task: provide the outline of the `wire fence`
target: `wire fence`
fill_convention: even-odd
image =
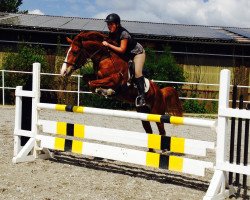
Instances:
[[[81,91],[81,81],[82,75],[72,75],[73,78],[74,76],[77,80],[77,90],[63,90],[47,89],[41,88],[41,91],[46,92],[55,92],[68,93],[72,93],[77,95],[77,104],[79,107],[80,101],[80,94],[88,94],[92,95],[93,93],[89,91]],[[32,74],[32,72],[23,71],[5,70],[0,70],[2,79],[2,83],[0,88],[2,91],[2,105],[5,105],[5,100],[6,96],[5,93],[6,90],[14,90],[17,88],[15,87],[10,87],[5,85],[5,79],[6,73],[10,73],[27,74]],[[217,87],[217,90],[214,90],[214,92],[218,92],[219,84],[204,83],[184,82],[167,81],[155,80],[151,80],[156,83],[171,84],[191,86],[197,85],[195,86],[212,86]],[[210,98],[189,97],[188,97],[180,96],[180,99],[186,100],[190,100],[209,101],[218,101],[218,99]],[[48,73],[41,73],[41,75],[46,76],[61,76],[60,74]],[[237,87],[240,88],[250,89],[250,86],[246,86],[240,85]],[[244,103],[250,103],[250,101],[244,101]]]

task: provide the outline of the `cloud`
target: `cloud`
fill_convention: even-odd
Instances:
[[[114,12],[120,15],[123,20],[143,21],[156,22],[186,24],[204,25],[227,26],[246,27],[250,27],[250,14],[249,10],[250,6],[250,0],[224,0],[226,1],[218,0],[168,0],[144,0],[143,2],[139,0],[128,0],[124,1],[116,0],[109,0],[108,5],[106,0],[97,0],[92,2],[94,3],[98,12],[91,17],[100,18],[104,18],[110,13]]]
[[[29,10],[28,13],[30,14],[43,15],[45,14],[41,11],[42,10],[36,9],[32,10]]]

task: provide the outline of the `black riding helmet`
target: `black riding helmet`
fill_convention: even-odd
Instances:
[[[105,22],[109,23],[114,22],[112,23],[120,24],[120,19],[119,15],[118,15],[114,13],[110,14],[109,14],[106,18]]]

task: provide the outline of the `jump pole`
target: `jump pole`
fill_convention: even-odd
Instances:
[[[153,122],[158,122],[174,124],[178,125],[189,125],[201,127],[215,128],[215,121],[213,120],[209,120],[194,118],[185,117],[181,117],[165,115],[149,114],[133,112],[134,111],[125,111],[106,109],[95,108],[89,107],[76,106],[57,104],[37,103],[37,108],[43,109],[47,109],[61,111],[72,112],[86,114],[93,114],[107,116],[117,117],[122,118],[135,119]]]

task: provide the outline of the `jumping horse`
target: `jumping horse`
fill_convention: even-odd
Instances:
[[[129,102],[135,102],[137,95],[137,89],[131,84],[129,84],[129,70],[128,59],[121,55],[109,49],[102,44],[102,41],[106,40],[110,43],[114,43],[108,39],[106,35],[98,32],[82,32],[75,36],[73,40],[66,38],[70,45],[68,51],[61,69],[61,75],[66,76],[72,75],[71,73],[85,64],[90,60],[92,61],[95,74],[94,75],[94,79],[88,82],[89,89],[103,95],[113,97],[119,100]],[[145,97],[147,106],[136,108],[137,112],[142,112],[161,115],[166,114],[177,116],[182,116],[183,113],[181,103],[177,91],[172,87],[166,87],[161,89],[153,82],[149,80],[149,87]],[[142,125],[147,133],[152,133],[150,122],[146,121],[142,121]],[[164,124],[157,122],[157,126],[160,134],[165,136]]]

